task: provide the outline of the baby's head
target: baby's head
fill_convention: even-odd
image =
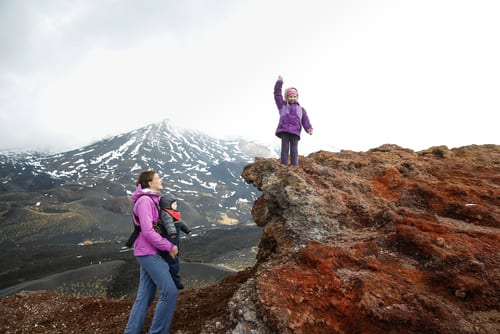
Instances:
[[[166,209],[170,209],[177,210],[177,199],[173,196],[169,194],[168,195],[164,195],[160,197],[160,202],[159,202],[161,210]]]
[[[296,88],[292,87],[285,89],[284,96],[285,94],[285,99],[290,105],[290,103],[294,103],[298,101],[298,92]]]

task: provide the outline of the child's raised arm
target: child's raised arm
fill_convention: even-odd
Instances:
[[[274,87],[274,96],[275,102],[277,106],[278,110],[282,110],[281,109],[286,102],[285,101],[283,97],[282,92],[283,79],[281,75],[279,75]]]

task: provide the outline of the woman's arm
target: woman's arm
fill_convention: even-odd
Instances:
[[[156,221],[158,215],[156,206],[152,199],[147,196],[141,196],[137,201],[135,205],[135,212],[139,219],[141,230],[141,232],[146,240],[154,247],[157,249],[169,252],[175,246],[165,238],[164,238],[158,233],[154,230],[153,225]]]

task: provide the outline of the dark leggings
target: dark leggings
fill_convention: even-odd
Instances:
[[[282,165],[288,166],[289,153],[291,160],[291,166],[298,166],[298,146],[299,136],[289,133],[280,133],[281,143],[281,157],[280,161]]]
[[[173,259],[167,252],[165,255],[165,259],[169,266],[169,270],[173,280],[175,284],[178,289],[182,289],[183,287],[179,273],[180,267],[179,268],[180,246],[179,233],[174,237],[167,237],[168,240],[179,248],[179,252],[175,259]],[[177,232],[180,232],[178,228],[177,229],[178,224],[174,224],[176,225]]]

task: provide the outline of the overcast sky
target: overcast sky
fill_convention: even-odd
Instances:
[[[179,126],[201,130],[216,137],[241,136],[266,143],[280,143],[273,133],[279,120],[273,97],[273,87],[278,75],[283,75],[285,87],[298,87],[300,104],[307,110],[314,129],[312,137],[303,132],[299,148],[301,155],[322,149],[364,151],[390,142],[416,151],[439,145],[455,147],[473,144],[500,144],[499,120],[500,106],[500,0],[303,0],[240,0],[122,0],[0,0],[0,150],[21,149],[49,150],[55,152],[77,148],[107,136],[117,134],[168,118]]]

